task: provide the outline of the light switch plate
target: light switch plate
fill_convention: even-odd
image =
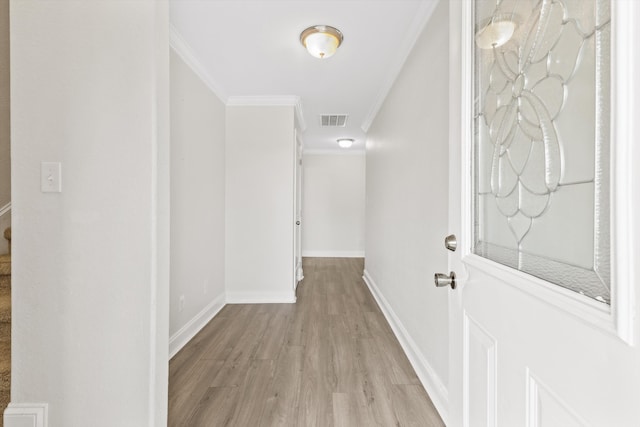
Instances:
[[[61,192],[61,162],[41,162],[41,192]]]

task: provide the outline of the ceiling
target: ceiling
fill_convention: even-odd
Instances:
[[[437,0],[352,0],[330,1],[282,0],[170,0],[170,20],[172,27],[172,45],[188,52],[199,73],[224,102],[231,103],[251,97],[252,102],[276,103],[298,97],[304,126],[303,139],[305,150],[337,149],[336,138],[355,138],[354,146],[349,150],[364,150],[366,132],[411,49],[433,10]],[[310,56],[299,42],[299,35],[307,27],[319,24],[335,26],[344,33],[344,42],[333,57],[321,60]],[[321,114],[349,114],[346,127],[320,127]]]

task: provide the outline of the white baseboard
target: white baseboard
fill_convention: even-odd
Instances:
[[[225,295],[223,294],[214,300],[178,331],[169,338],[169,358],[171,358],[179,351],[205,326],[225,305]]]
[[[365,268],[363,278],[378,304],[396,336],[421,382],[430,397],[446,426],[448,420],[448,392],[447,388],[420,350],[388,302],[384,297],[366,269]]]
[[[4,427],[48,427],[48,404],[44,403],[10,403],[4,412]]]
[[[248,292],[227,292],[226,299],[227,304],[252,304],[275,303],[296,303],[296,297],[293,289],[291,292],[283,293],[270,293]]]
[[[365,256],[364,251],[316,251],[302,250],[302,257],[316,257],[323,258],[321,257],[338,258],[364,258]]]

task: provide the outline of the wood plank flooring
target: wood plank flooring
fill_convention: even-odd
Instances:
[[[362,280],[363,259],[305,258],[303,264],[305,278],[298,286],[297,304],[226,305],[205,328],[170,361],[169,394],[169,426],[320,426],[414,426],[427,427],[444,425],[373,298]]]
[[[11,302],[11,254],[4,254],[0,256],[0,427],[4,425],[2,414],[6,408],[10,401],[11,377],[11,315],[12,311]],[[4,235],[7,236],[7,231]]]

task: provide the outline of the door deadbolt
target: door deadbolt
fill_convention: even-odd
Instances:
[[[457,249],[457,240],[456,235],[452,234],[448,236],[447,236],[444,241],[446,249],[447,249],[453,252]]]
[[[441,273],[436,273],[434,277],[435,287],[444,287],[449,286],[453,289],[456,289],[456,277],[455,272],[451,271],[449,275]]]

